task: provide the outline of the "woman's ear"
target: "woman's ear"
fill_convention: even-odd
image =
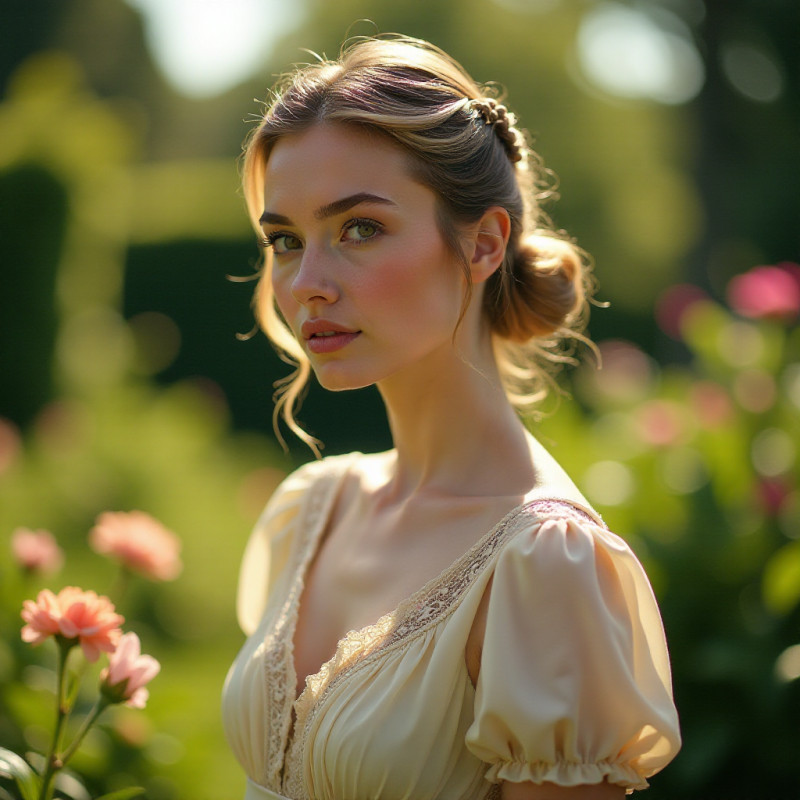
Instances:
[[[472,232],[471,240],[474,247],[470,261],[470,272],[473,284],[478,284],[485,281],[501,266],[503,262],[510,233],[511,224],[509,215],[505,207],[493,206],[486,210]]]

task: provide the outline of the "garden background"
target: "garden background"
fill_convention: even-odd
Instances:
[[[102,510],[144,509],[182,537],[184,570],[173,583],[132,582],[119,606],[147,649],[163,663],[146,712],[114,708],[73,763],[95,794],[134,782],[153,800],[241,798],[245,782],[222,737],[218,708],[222,681],[242,639],[235,622],[233,603],[239,558],[253,521],[279,479],[311,454],[298,443],[282,453],[271,430],[271,383],[286,371],[262,336],[237,340],[254,326],[248,300],[253,285],[226,279],[252,274],[258,252],[237,188],[239,147],[275,75],[314,51],[334,55],[346,35],[398,31],[432,40],[457,57],[480,80],[498,80],[559,181],[563,199],[547,211],[593,255],[606,309],[595,309],[589,330],[604,354],[604,369],[580,368],[564,380],[572,395],[534,428],[645,563],[663,608],[685,748],[645,797],[745,800],[800,798],[800,494],[797,483],[800,434],[800,193],[800,6],[793,0],[484,0],[376,1],[270,0],[27,0],[4,4],[0,36],[0,747],[41,750],[52,712],[48,648],[31,649],[19,640],[21,602],[43,586],[111,590],[110,566],[87,547],[87,533]],[[374,390],[326,396],[314,386],[300,417],[331,453],[384,448],[389,436]],[[19,526],[52,530],[67,554],[64,570],[47,580],[23,575],[10,559],[10,533]]]

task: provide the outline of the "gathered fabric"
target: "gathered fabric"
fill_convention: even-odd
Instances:
[[[373,624],[347,634],[297,698],[292,644],[305,577],[322,538],[342,481],[361,453],[312,462],[289,476],[274,494],[248,543],[241,568],[238,603],[239,621],[248,638],[227,675],[223,696],[223,720],[227,737],[249,780],[245,799],[334,800],[396,799],[475,800],[498,797],[501,781],[547,781],[566,786],[610,782],[635,791],[672,759],[681,746],[667,651],[659,610],[645,572],[628,545],[608,529],[590,508],[563,498],[532,497],[501,520],[454,563]],[[480,602],[491,581],[480,672],[475,687],[467,671],[465,648]]]

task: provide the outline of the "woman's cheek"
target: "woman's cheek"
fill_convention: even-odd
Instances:
[[[273,272],[271,283],[272,295],[282,315],[289,321],[292,315],[292,310],[296,305],[291,291],[291,287],[289,282],[285,276],[277,275]],[[260,299],[266,302],[268,292],[263,292]],[[259,308],[259,311],[263,313],[264,309]]]

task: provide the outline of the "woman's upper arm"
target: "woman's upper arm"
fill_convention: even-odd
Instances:
[[[517,783],[504,782],[501,786],[501,800],[622,800],[625,796],[625,791],[623,787],[610,784],[606,782],[592,785],[581,785],[570,787],[559,786],[551,783],[536,784],[531,782]]]

